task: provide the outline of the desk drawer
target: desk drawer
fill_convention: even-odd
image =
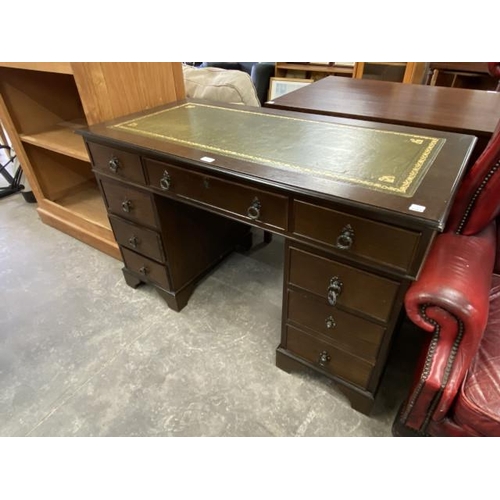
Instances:
[[[90,151],[93,164],[95,169],[117,178],[129,180],[141,184],[145,185],[146,183],[140,157],[136,155],[106,146],[93,143],[88,143],[88,147]]]
[[[385,322],[389,319],[394,301],[399,288],[399,283],[337,262],[290,246],[290,258],[289,283],[326,299],[330,288],[332,279],[337,278],[342,284],[342,290],[337,296],[337,304]]]
[[[165,262],[162,242],[159,234],[151,230],[137,226],[118,217],[111,215],[109,217],[116,240],[120,245],[128,248],[160,262]]]
[[[196,201],[231,214],[237,215],[271,227],[283,230],[287,230],[288,202],[288,197],[225,180],[191,171],[186,168],[178,167],[145,158],[145,165],[150,185],[188,199]]]
[[[113,213],[125,218],[139,223],[157,228],[157,224],[155,216],[155,211],[151,194],[137,190],[129,186],[101,179],[101,184],[104,192],[108,210]]]
[[[303,292],[288,290],[288,320],[293,322],[300,326],[310,329],[328,338],[345,350],[350,353],[367,360],[375,361],[385,331],[384,327],[363,319],[331,306],[324,300]]]
[[[287,325],[286,334],[286,349],[308,361],[318,368],[359,386],[363,388],[367,387],[373,367],[371,363],[351,355],[335,347],[331,344],[320,340],[307,334],[300,330]]]
[[[157,263],[141,255],[135,253],[123,247],[121,249],[126,268],[133,272],[142,276],[145,281],[150,281],[156,283],[166,290],[170,290],[170,285],[167,270],[165,266]]]
[[[293,222],[293,233],[310,239],[324,243],[350,255],[364,258],[405,271],[409,272],[420,237],[420,233],[407,230],[314,205],[294,199],[293,206],[294,213]]]

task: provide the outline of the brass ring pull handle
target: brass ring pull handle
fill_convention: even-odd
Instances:
[[[122,202],[122,208],[124,212],[128,213],[132,210],[133,206],[132,202],[130,200],[126,200]]]
[[[128,241],[130,246],[133,248],[137,248],[137,247],[139,243],[139,239],[134,235],[131,237],[130,237]]]
[[[114,173],[117,173],[118,169],[121,167],[119,159],[116,157],[112,157],[109,161],[108,165],[109,165],[110,170]]]
[[[332,329],[336,327],[336,323],[332,316],[328,316],[325,321],[325,324],[327,329]]]
[[[329,286],[327,290],[327,300],[330,305],[335,306],[339,295],[341,294],[343,287],[343,282],[338,277],[331,278]]]
[[[261,203],[257,197],[255,197],[251,204],[248,208],[247,211],[247,215],[250,219],[255,220],[259,219],[260,215]]]
[[[139,269],[139,273],[143,275],[147,275],[149,273],[149,269],[145,266],[143,266]]]
[[[347,250],[350,249],[354,241],[354,231],[351,225],[347,225],[342,228],[341,233],[336,240],[336,248],[343,250]]]
[[[323,367],[327,365],[330,362],[331,358],[331,357],[327,351],[322,351],[320,354],[318,361],[319,365]]]
[[[161,179],[160,180],[160,185],[161,189],[165,190],[169,190],[171,186],[171,179],[169,173],[165,170]]]

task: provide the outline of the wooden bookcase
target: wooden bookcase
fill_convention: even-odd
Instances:
[[[423,83],[425,68],[425,63],[409,62],[356,62],[349,65],[338,63],[326,63],[322,64],[314,63],[305,63],[277,62],[275,65],[275,77],[288,77],[298,73],[305,78],[312,78],[316,80],[328,76],[342,76],[354,78],[360,78],[396,81],[404,83]]]
[[[354,76],[356,78],[373,79],[377,80],[390,81],[405,83],[415,83],[417,84],[424,83],[425,75],[426,63],[418,62],[360,62],[356,64],[356,70]]]
[[[121,258],[91,166],[82,137],[73,133],[76,129],[182,99],[185,95],[181,63],[37,63],[0,63],[0,119],[10,139],[38,203],[38,212],[42,221],[117,258]]]

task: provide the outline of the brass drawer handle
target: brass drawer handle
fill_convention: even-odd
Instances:
[[[247,211],[247,215],[250,219],[255,220],[259,219],[260,215],[261,203],[257,197],[255,197],[251,204],[248,208]]]
[[[139,246],[140,240],[134,235],[131,237],[130,237],[128,241],[130,246],[133,248],[137,248],[138,244]]]
[[[354,230],[350,224],[348,224],[342,228],[341,233],[336,240],[336,248],[343,250],[347,250],[350,249],[354,241]]]
[[[161,179],[160,180],[160,185],[161,189],[165,190],[169,190],[171,186],[171,178],[168,172],[165,170]]]
[[[146,275],[149,273],[149,269],[145,266],[143,266],[139,269],[139,273],[145,276]]]
[[[336,276],[332,278],[331,277],[329,286],[327,290],[327,300],[330,305],[335,306],[339,295],[341,294],[343,288],[343,284],[339,277]]]
[[[331,357],[327,351],[326,350],[321,352],[318,361],[319,365],[323,367],[327,365],[331,360]]]
[[[109,166],[110,170],[114,173],[117,173],[118,169],[121,167],[119,159],[116,157],[112,157],[109,161]]]
[[[325,321],[325,324],[327,329],[332,329],[336,327],[336,323],[332,316],[328,316]]]
[[[124,212],[128,213],[133,209],[133,205],[131,201],[130,200],[126,200],[122,202],[122,208]]]

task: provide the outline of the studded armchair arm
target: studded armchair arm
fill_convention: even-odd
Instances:
[[[475,236],[465,236],[446,232],[437,237],[418,279],[409,289],[405,298],[405,305],[408,316],[415,324],[430,334],[424,348],[412,390],[401,415],[404,424],[418,430],[424,430],[430,419],[439,420],[445,418],[477,349],[487,323],[489,304],[489,296],[496,245],[496,229],[494,223]]]

